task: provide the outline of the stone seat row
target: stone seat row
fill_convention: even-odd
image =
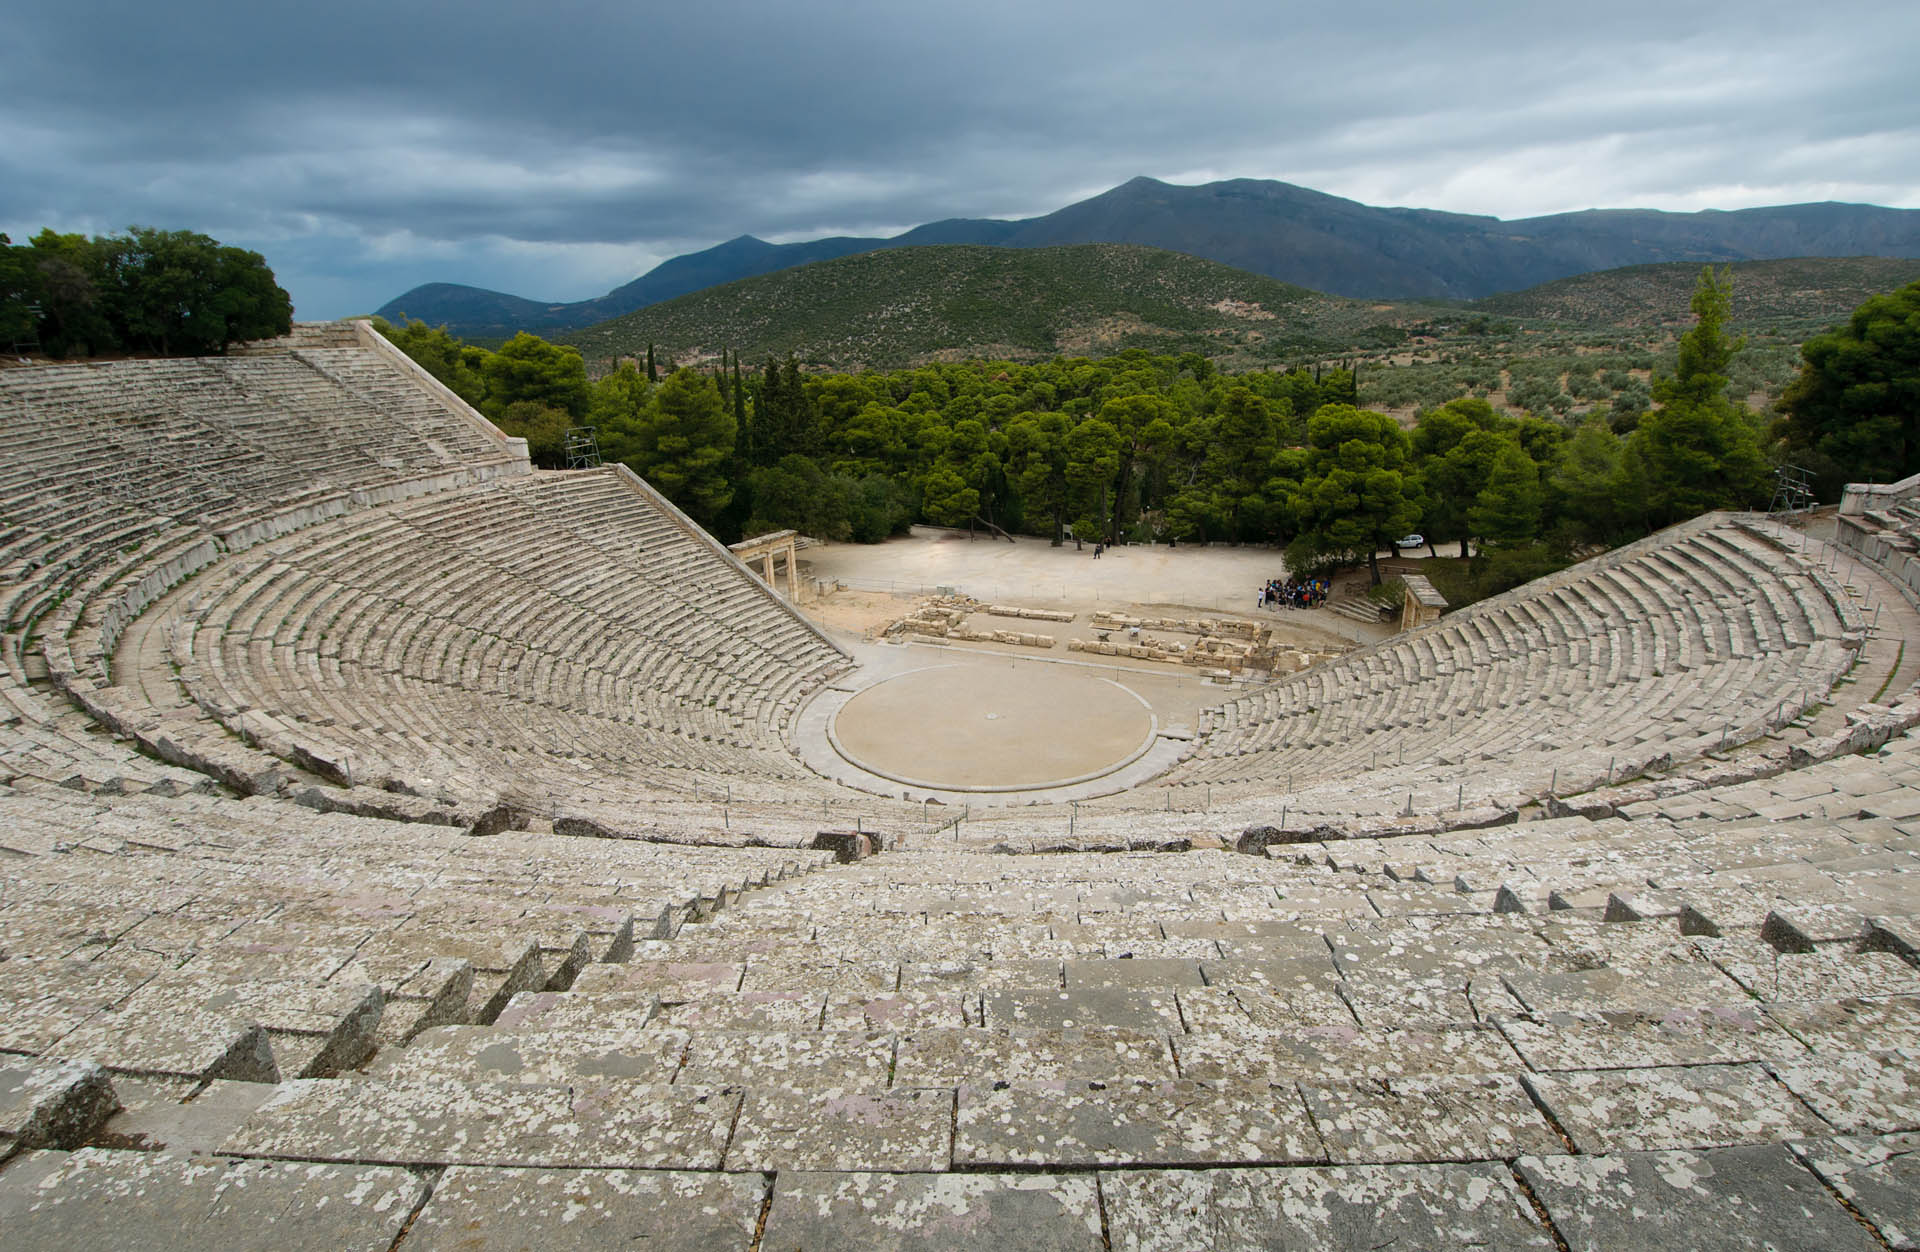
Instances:
[[[524,769],[523,755],[601,758],[623,771],[650,766],[698,772],[708,783],[740,778],[810,782],[783,746],[783,725],[807,687],[844,662],[732,568],[717,584],[730,598],[703,602],[683,587],[669,592],[605,569],[597,549],[571,544],[563,511],[519,506],[547,485],[572,497],[597,496],[634,497],[612,474],[541,478],[532,489],[482,487],[356,514],[226,562],[185,597],[169,632],[180,681],[198,706],[231,723],[255,711],[302,735],[316,757],[359,759],[374,772],[394,752],[382,742],[395,734],[416,737],[482,772]],[[517,573],[478,554],[462,562],[484,518],[496,527],[515,516]],[[551,541],[528,545],[536,527],[552,532]],[[676,528],[668,533],[678,548],[693,543]]]
[[[1828,604],[1824,594],[1798,599],[1779,586],[1773,598],[1757,591],[1739,602],[1760,611],[1748,620],[1729,614],[1695,616],[1683,588],[1671,584],[1663,594],[1619,592],[1632,609],[1594,610],[1592,596],[1639,585],[1640,572],[1695,560],[1705,551],[1747,554],[1746,538],[1721,541],[1712,531],[1697,532],[1574,580],[1450,618],[1435,628],[1335,663],[1225,706],[1212,733],[1178,779],[1214,783],[1304,774],[1308,778],[1350,774],[1357,761],[1416,754],[1458,760],[1528,741],[1525,724],[1477,716],[1493,709],[1517,710],[1549,732],[1577,717],[1594,748],[1648,746],[1669,738],[1688,751],[1709,735],[1752,724],[1755,710],[1771,707],[1775,724],[1797,714],[1850,664],[1852,642],[1837,612],[1771,614],[1803,603]],[[1580,639],[1558,624],[1565,619],[1539,606],[1585,602],[1571,620],[1621,623]],[[1720,639],[1713,633],[1729,621],[1755,623]],[[1676,606],[1663,616],[1660,602]]]
[[[397,1041],[435,1023],[489,1021],[519,991],[565,987],[592,961],[624,960],[636,941],[658,938],[764,884],[822,864],[827,854],[663,847],[503,835],[479,841],[366,819],[320,816],[284,803],[202,797],[89,799],[59,790],[0,794],[13,860],[0,925],[7,959],[0,961],[0,1052],[87,1056],[119,1072],[196,1080],[227,1078],[263,1081],[346,1068],[366,1060],[379,1041]]]

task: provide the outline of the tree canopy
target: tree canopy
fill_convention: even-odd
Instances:
[[[1920,472],[1920,281],[1889,293],[1873,296],[1859,306],[1845,324],[1802,345],[1802,371],[1782,396],[1783,435],[1790,454],[1805,461],[1817,474],[1823,498],[1834,499],[1846,481],[1894,481]]]
[[[43,230],[26,245],[15,245],[0,235],[0,345],[35,345],[55,357],[126,351],[197,355],[224,352],[232,343],[284,335],[291,329],[292,303],[259,253],[224,245],[204,234],[133,226],[123,235],[90,237]]]

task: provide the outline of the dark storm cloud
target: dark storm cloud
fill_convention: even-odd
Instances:
[[[943,216],[1017,216],[1046,211],[1142,172],[1182,182],[1234,176],[1283,178],[1361,199],[1511,216],[1591,206],[1726,207],[1834,197],[1920,206],[1920,5],[1891,3],[1578,6],[1354,4],[1315,10],[1268,3],[907,3],[636,5],[372,4],[352,0],[285,13],[276,6],[82,3],[13,14],[0,37],[0,228],[116,229],[135,221],[197,228],[265,251],[308,317],[364,310],[422,280],[466,281],[554,299],[596,294],[667,256],[745,232],[779,238],[892,231]]]

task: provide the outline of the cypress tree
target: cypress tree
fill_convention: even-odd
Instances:
[[[649,382],[656,384],[660,381],[656,364],[654,345],[649,342],[647,350],[647,374]]]

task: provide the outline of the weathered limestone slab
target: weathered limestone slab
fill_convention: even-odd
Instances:
[[[1506,1074],[1472,1077],[1443,1076],[1397,1079],[1390,1082],[1359,1081],[1319,1085],[1302,1084],[1301,1090],[1333,1161],[1370,1164],[1430,1160],[1489,1160],[1564,1148],[1563,1142],[1544,1121],[1516,1079]]]
[[[574,991],[593,994],[616,991],[650,994],[662,1001],[672,1003],[699,998],[713,993],[737,991],[745,967],[744,962],[685,962],[652,959],[588,966],[571,985]]]
[[[1117,988],[1091,988],[1058,992],[1015,990],[986,992],[983,996],[984,1023],[991,1029],[1026,1028],[1065,1029],[1098,1026],[1117,1026],[1148,1032],[1176,1032],[1182,1029],[1174,988],[1157,991]]]
[[[1325,992],[1339,985],[1339,974],[1323,944],[1319,952],[1308,950],[1297,955],[1279,956],[1229,957],[1201,961],[1201,969],[1207,985],[1255,988],[1280,995]]]
[[[1235,1035],[1249,1028],[1279,1030],[1324,1026],[1352,1026],[1356,1020],[1347,1001],[1332,989],[1308,991],[1293,989],[1274,994],[1260,989],[1224,986],[1179,990],[1177,999],[1183,1021],[1190,1032]]]
[[[1904,1050],[1847,1054],[1828,1054],[1793,1063],[1771,1063],[1774,1074],[1795,1094],[1840,1131],[1854,1133],[1880,1133],[1920,1129],[1920,1053]]]
[[[1521,1068],[1518,1058],[1498,1032],[1486,1027],[1468,1026],[1437,1029],[1363,1030],[1348,1023],[1280,1029],[1254,1027],[1231,1033],[1194,1033],[1175,1038],[1182,1078],[1260,1077],[1275,1082],[1361,1079],[1391,1080],[1412,1076],[1445,1074],[1464,1075],[1510,1072]]]
[[[1357,971],[1339,984],[1339,991],[1363,1026],[1382,1030],[1397,1026],[1415,1026],[1426,1029],[1442,1029],[1474,1022],[1480,1018],[1517,1013],[1520,1007],[1496,976],[1461,979],[1450,977],[1400,977],[1378,970],[1367,972]]]
[[[122,1100],[122,1109],[108,1120],[92,1140],[97,1146],[212,1155],[234,1130],[278,1089],[272,1084],[218,1080],[204,1085],[193,1079],[155,1079],[123,1077],[114,1085]]]
[[[256,1024],[274,1032],[311,1038],[311,1059],[286,1077],[333,1072],[359,1064],[372,1052],[385,997],[373,984],[312,986],[304,983],[231,981],[203,976],[168,975],[145,984],[120,1007],[97,1014],[60,1042],[60,1049],[70,1055],[91,1056],[114,1070],[270,1081],[276,1076],[248,1069],[249,1028]]]
[[[1016,1028],[1011,1030],[937,1029],[911,1031],[901,1035],[893,1082],[900,1087],[956,1086],[960,1084],[1070,1079],[1139,1080],[1170,1080],[1178,1076],[1165,1034],[1118,1027],[1090,1027],[1065,1030]]]
[[[663,1005],[657,1021],[661,1026],[690,1030],[806,1030],[819,1029],[827,997],[826,993],[817,991],[745,991],[741,992],[720,992],[681,1003]],[[590,1012],[593,1001],[589,996],[585,1010]]]
[[[153,976],[153,971],[128,969],[96,962],[63,959],[53,960],[15,958],[0,962],[0,1050],[40,1054],[96,1014],[124,1000]]]
[[[302,1080],[286,1083],[221,1145],[222,1153],[404,1163],[593,1168],[718,1169],[740,1096],[739,1089],[617,1082],[579,1088],[527,1084]]]
[[[1606,1252],[1626,1248],[1686,1248],[1706,1252],[1745,1252],[1752,1248],[1803,1249],[1807,1252],[1868,1252],[1877,1246],[1870,1234],[1782,1146],[1763,1145],[1702,1152],[1668,1151],[1599,1156],[1524,1157],[1516,1166],[1573,1252]]]
[[[1891,997],[1872,1000],[1848,999],[1764,1005],[1767,1016],[1797,1036],[1817,1053],[1897,1049],[1920,1051],[1920,997]]]
[[[1649,1151],[1776,1142],[1795,1136],[1824,1134],[1828,1128],[1804,1109],[1758,1065],[1744,1064],[1530,1074],[1523,1079],[1582,1153]]]
[[[1336,967],[1345,974],[1379,966],[1411,976],[1458,975],[1463,979],[1499,970],[1544,969],[1553,958],[1553,951],[1535,930],[1508,925],[1440,928],[1399,925],[1390,930],[1348,930],[1328,934]]]
[[[576,995],[570,992],[523,992],[512,997],[493,1023],[502,1030],[551,1031],[579,1030],[611,1035],[637,1035],[657,1022],[664,1023],[659,1002],[649,994],[608,993],[596,996]]]
[[[726,1168],[733,1171],[781,1171],[796,1170],[906,1172],[944,1171],[951,1166],[954,1093],[950,1090],[895,1090],[887,1093],[850,1091],[842,1088],[801,1091],[777,1087],[758,1087],[748,1090],[726,1159]]]
[[[872,1091],[886,1089],[895,1049],[895,1037],[888,1032],[816,1031],[794,1032],[695,1031],[686,1050],[685,1066],[676,1081],[711,1084],[736,1084],[755,1087],[778,1086],[821,1093],[832,1091]]]
[[[1783,951],[1757,938],[1700,939],[1700,949],[1728,974],[1760,999],[1773,1002],[1858,996],[1920,995],[1920,971],[1892,952],[1850,951],[1831,948],[1805,952]]]
[[[1070,1082],[969,1084],[960,1088],[954,1162],[966,1166],[1056,1166],[1290,1163],[1325,1161],[1325,1149],[1294,1089],[1257,1082],[1203,1082],[1180,1080],[1161,1083]]]
[[[1920,1250],[1920,1133],[1880,1137],[1840,1138],[1794,1142],[1787,1146],[1869,1221],[1890,1246],[1900,1252]]]
[[[742,991],[818,990],[847,992],[854,991],[877,995],[895,991],[899,986],[899,965],[894,961],[834,960],[794,953],[778,953],[749,957],[740,987]]]
[[[386,1252],[425,1193],[426,1183],[404,1169],[377,1166],[238,1161],[165,1153],[113,1151],[88,1148],[70,1154],[47,1152],[27,1157],[0,1176],[0,1228],[9,1247],[25,1249],[139,1248],[182,1252],[210,1248],[273,1252],[288,1248],[356,1249]]]
[[[963,961],[919,962],[902,965],[900,991],[926,991],[945,989],[963,992],[977,992],[997,990],[1037,990],[1058,989],[1063,986],[1062,960],[1035,958],[998,959],[989,962]]]
[[[999,1252],[1092,1252],[1104,1248],[1096,1184],[1091,1177],[1036,1174],[904,1174],[783,1172],[777,1181],[761,1246],[770,1249],[871,1249],[875,1252],[956,1252],[990,1247]]]
[[[822,1026],[826,1030],[877,1030],[892,1031],[957,1028],[979,1024],[978,999],[959,992],[905,990],[876,998],[852,993],[828,996]]]
[[[1198,986],[1203,984],[1199,962],[1192,960],[1148,958],[1123,958],[1125,959],[1069,960],[1065,962],[1065,987],[1071,991],[1095,988],[1131,988],[1152,989],[1181,986]]]
[[[683,1032],[656,1030],[612,1036],[589,1031],[514,1031],[474,1026],[448,1026],[426,1030],[404,1049],[384,1051],[368,1071],[387,1081],[440,1079],[457,1082],[470,1079],[545,1084],[592,1083],[609,1079],[663,1083],[672,1081],[689,1037]]]
[[[1613,968],[1597,968],[1555,973],[1508,972],[1501,979],[1530,1013],[1536,1016],[1562,1012],[1631,1012],[1663,1014],[1672,1009],[1744,1004],[1751,1001],[1745,989],[1717,968],[1704,962],[1662,964],[1630,975]]]
[[[1555,1247],[1508,1171],[1498,1164],[1463,1164],[1153,1171],[1102,1174],[1100,1179],[1114,1252],[1188,1252],[1201,1248],[1408,1249],[1483,1248],[1498,1252]]]
[[[1754,1005],[1731,1005],[1698,1009],[1675,1009],[1663,1014],[1623,1012],[1551,1013],[1536,1021],[1513,1018],[1499,1020],[1498,1028],[1531,1069],[1542,1071],[1635,1068],[1735,1063],[1806,1056],[1806,1048]]]
[[[765,1183],[757,1177],[714,1173],[497,1169],[457,1166],[447,1170],[409,1232],[404,1246],[430,1252],[510,1252],[534,1247],[559,1252],[592,1252],[611,1247],[643,1247],[652,1252],[704,1252],[708,1249],[750,1247],[764,1201]]]
[[[75,1148],[121,1105],[103,1067],[86,1061],[24,1061],[0,1066],[0,1160],[19,1150],[43,1148]]]

